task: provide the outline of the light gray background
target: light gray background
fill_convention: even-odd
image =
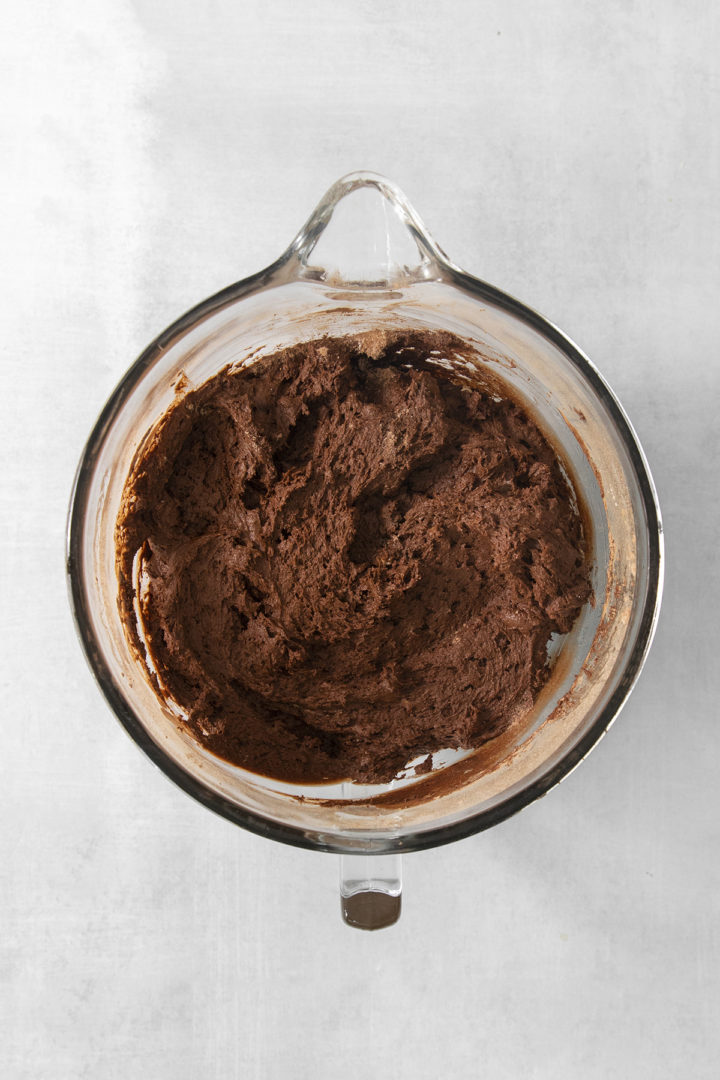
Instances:
[[[473,2],[149,0],[7,4],[0,42],[2,79],[3,511],[2,963],[1,1075],[13,1078],[350,1078],[698,1078],[718,1075],[718,944],[717,467],[719,224],[718,7],[710,2]],[[373,936],[352,932],[339,921],[335,858],[285,848],[244,833],[190,801],[147,762],[114,721],[89,675],[68,613],[63,575],[63,523],[75,464],[100,406],[132,359],[156,333],[196,301],[273,260],[334,178],[354,168],[374,168],[397,180],[453,260],[546,313],[589,353],[626,405],[654,470],[667,530],[667,582],[660,628],[643,676],[620,720],[586,763],[546,799],[490,833],[405,859],[405,912],[399,926]]]

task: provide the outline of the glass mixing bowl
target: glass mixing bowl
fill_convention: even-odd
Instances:
[[[642,450],[619,403],[592,364],[557,328],[521,303],[454,266],[431,239],[398,187],[374,173],[353,173],[334,184],[284,254],[272,265],[201,303],[161,334],[129,369],[103,409],[80,460],[71,503],[67,554],[71,601],[83,648],[107,701],[132,738],[173,781],[208,808],[269,839],[342,855],[341,894],[345,921],[367,928],[390,924],[399,916],[401,892],[399,854],[453,841],[496,824],[547,792],[580,762],[618,714],[642,667],[655,627],[661,596],[662,531],[655,491]],[[380,328],[450,329],[466,344],[462,351],[434,359],[463,378],[502,376],[555,444],[584,503],[593,560],[593,595],[570,634],[551,643],[556,657],[552,675],[529,716],[479,751],[436,753],[431,773],[418,777],[411,770],[389,785],[301,785],[279,782],[238,768],[205,752],[151,687],[145,667],[128,645],[118,611],[114,532],[122,490],[138,446],[181,388],[197,386],[227,365],[247,366],[269,352],[324,335],[340,336]]]

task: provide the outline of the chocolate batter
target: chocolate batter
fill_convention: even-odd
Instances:
[[[591,592],[581,522],[555,453],[531,418],[512,400],[466,386],[432,362],[431,350],[449,355],[459,343],[448,334],[408,333],[362,338],[323,339],[276,353],[244,369],[227,369],[176,401],[147,439],[128,478],[117,530],[119,601],[128,636],[147,663],[159,693],[182,707],[189,729],[211,752],[255,772],[298,782],[347,778],[370,783],[390,781],[412,758],[447,747],[474,748],[500,733],[530,707],[549,674],[547,646],[551,633],[568,631]]]

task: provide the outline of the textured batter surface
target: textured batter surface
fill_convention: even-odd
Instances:
[[[325,339],[277,353],[245,369],[224,371],[178,401],[156,427],[129,476],[117,529],[120,606],[128,634],[141,652],[138,612],[159,690],[183,707],[191,731],[214,753],[254,771],[295,781],[348,778],[369,782],[387,782],[415,756],[447,747],[473,748],[502,732],[534,699],[548,675],[547,644],[552,633],[569,631],[590,591],[581,523],[555,454],[533,421],[516,403],[462,385],[431,364],[431,349],[447,355],[454,347],[450,334],[404,334],[367,344],[357,339]]]

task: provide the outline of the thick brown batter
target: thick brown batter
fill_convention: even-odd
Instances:
[[[430,350],[453,351],[451,335],[406,333],[387,338],[368,355],[360,339],[325,339],[283,351],[241,370],[226,370],[177,401],[154,430],[128,479],[117,531],[121,610],[129,636],[140,652],[133,580],[140,565],[138,607],[159,691],[187,711],[189,728],[210,751],[256,772],[296,781],[349,778],[366,782],[387,782],[413,758],[446,747],[474,748],[498,734],[528,708],[548,676],[547,645],[552,632],[568,632],[591,591],[580,520],[553,449],[519,405],[459,384],[429,361]]]

